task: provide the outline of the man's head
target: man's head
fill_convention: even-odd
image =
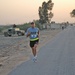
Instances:
[[[35,23],[33,22],[31,22],[31,27],[34,28],[35,27]]]

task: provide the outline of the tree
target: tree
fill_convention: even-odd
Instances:
[[[71,13],[70,12],[71,17],[75,17],[75,9],[73,9]]]
[[[47,4],[48,12],[48,23],[50,23],[52,18],[53,18],[54,14],[53,15],[52,10],[54,3],[52,3],[52,0],[49,0]]]
[[[47,3],[45,2],[42,3],[42,7],[39,7],[39,19],[40,17],[39,22],[43,24],[44,23],[50,23],[50,22],[54,15],[53,16],[52,10],[54,3],[52,3],[52,0],[49,0]]]

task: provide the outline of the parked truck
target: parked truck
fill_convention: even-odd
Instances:
[[[24,36],[25,32],[24,30],[20,30],[19,28],[9,28],[5,31],[4,32],[4,36],[7,37],[9,36],[10,37],[16,34],[19,36]]]

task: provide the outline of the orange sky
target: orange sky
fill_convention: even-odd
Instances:
[[[35,19],[35,20],[38,19],[39,19],[38,12],[39,5],[40,7],[42,4],[42,2],[46,1],[46,2],[49,0],[0,0],[0,24],[15,24],[13,23],[18,24],[19,24],[32,21]],[[61,22],[65,22],[63,21],[67,22],[65,21],[74,22],[75,20],[75,19],[70,17],[70,13],[75,7],[75,1],[73,0],[52,0],[54,4],[54,6],[52,12],[54,13],[54,17],[53,17],[52,21]]]

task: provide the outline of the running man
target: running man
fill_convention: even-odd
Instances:
[[[35,25],[33,21],[31,24],[31,27],[27,29],[27,31],[26,36],[29,37],[30,37],[30,46],[32,50],[33,55],[34,57],[33,56],[33,61],[36,62],[37,60],[37,49],[36,51],[37,47],[37,46],[39,42],[39,28],[35,27]]]

